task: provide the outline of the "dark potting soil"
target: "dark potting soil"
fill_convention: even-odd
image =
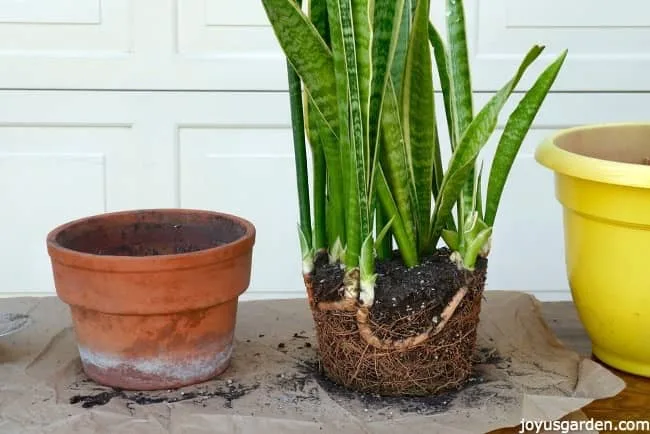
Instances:
[[[137,257],[176,254],[194,252],[227,244],[224,240],[216,237],[203,227],[194,225],[154,223],[136,223],[131,226],[120,230],[119,242],[109,244],[95,250],[94,254],[120,256],[133,256]]]
[[[203,218],[154,212],[142,212],[136,221],[111,220],[100,217],[92,218],[82,225],[73,226],[61,232],[57,237],[57,242],[62,246],[72,250],[99,255],[124,256],[133,256],[138,257],[177,254],[198,251],[216,247],[233,242],[245,235],[245,228],[232,220],[218,217],[214,218]]]
[[[371,309],[372,319],[378,323],[389,324],[424,310],[430,310],[434,315],[438,315],[457,291],[470,278],[470,273],[460,270],[449,258],[451,251],[443,247],[431,255],[424,257],[419,265],[408,269],[396,250],[392,259],[376,261],[377,280],[375,290],[375,301]],[[326,259],[320,257],[316,259],[313,280],[314,298],[318,301],[337,301],[343,296],[343,282],[344,272],[339,264],[329,264]],[[475,269],[483,272],[487,264],[485,259],[479,258]],[[422,330],[427,328],[430,324],[414,325],[414,330]]]

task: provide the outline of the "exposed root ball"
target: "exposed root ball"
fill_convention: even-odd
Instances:
[[[382,349],[367,343],[359,333],[357,311],[320,310],[314,305],[312,311],[316,326],[321,362],[326,375],[333,381],[348,388],[362,392],[390,396],[417,396],[437,394],[462,386],[472,373],[472,358],[475,350],[478,322],[486,274],[484,265],[472,273],[467,273],[457,280],[455,290],[465,285],[468,290],[452,316],[440,332],[425,340],[418,339],[416,345],[402,346],[398,349]],[[391,318],[390,322],[385,321],[387,315],[377,315],[371,308],[368,322],[373,333],[377,338],[387,341],[404,342],[422,332],[420,325],[428,324],[435,326],[435,318],[439,319],[443,307],[439,303],[425,303],[423,308],[412,309],[410,313]]]

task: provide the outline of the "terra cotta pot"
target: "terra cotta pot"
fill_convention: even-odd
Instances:
[[[81,219],[62,225],[48,234],[47,247],[51,260],[57,294],[70,307],[83,368],[88,376],[102,384],[125,389],[148,390],[178,387],[204,381],[220,374],[230,366],[238,298],[249,286],[255,230],[251,223],[238,217],[217,212],[177,209],[158,209],[108,213]]]

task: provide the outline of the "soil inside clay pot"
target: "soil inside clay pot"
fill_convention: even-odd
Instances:
[[[65,231],[60,234],[57,240],[61,245],[76,251],[98,255],[123,256],[131,256],[138,257],[177,254],[199,251],[227,244],[236,240],[245,234],[243,228],[226,219],[215,218],[208,222],[195,222],[181,215],[159,216],[152,221],[149,215],[149,221],[127,221],[119,222],[99,220],[89,223],[86,230]]]
[[[398,251],[393,252],[393,259],[376,261],[377,278],[375,292],[375,301],[371,310],[371,317],[374,322],[389,325],[408,318],[410,323],[410,330],[402,330],[415,334],[421,333],[431,326],[431,313],[435,316],[440,314],[449,301],[466,280],[467,272],[458,269],[456,265],[449,260],[450,250],[442,247],[432,255],[423,258],[419,265],[409,268],[402,261]],[[314,273],[314,297],[316,302],[339,300],[343,294],[342,288],[344,271],[339,264],[329,264],[326,256],[322,255],[317,258]],[[476,267],[483,270],[486,266],[486,260],[480,257]],[[422,311],[428,312],[426,316],[417,314]]]

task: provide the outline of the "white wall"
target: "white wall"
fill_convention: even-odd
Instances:
[[[296,229],[297,210],[284,60],[258,0],[0,0],[0,63],[0,151],[0,273],[0,295],[52,293],[53,288],[44,235],[57,224],[89,214],[133,208],[178,206],[222,210],[252,219],[258,229],[252,284],[245,298],[303,297]],[[565,276],[560,208],[553,196],[552,174],[539,166],[531,156],[538,143],[553,131],[578,124],[614,121],[646,120],[650,117],[649,76],[650,6],[640,0],[621,0],[615,5],[605,0],[544,1],[491,0],[489,4],[467,1],[477,106],[508,80],[525,51],[534,43],[547,44],[548,61],[564,48],[570,48],[567,63],[527,139],[508,182],[497,222],[487,287],[529,291],[544,299],[567,299],[569,295]],[[439,24],[444,1],[433,0],[432,20]],[[489,163],[493,142],[485,152]]]

